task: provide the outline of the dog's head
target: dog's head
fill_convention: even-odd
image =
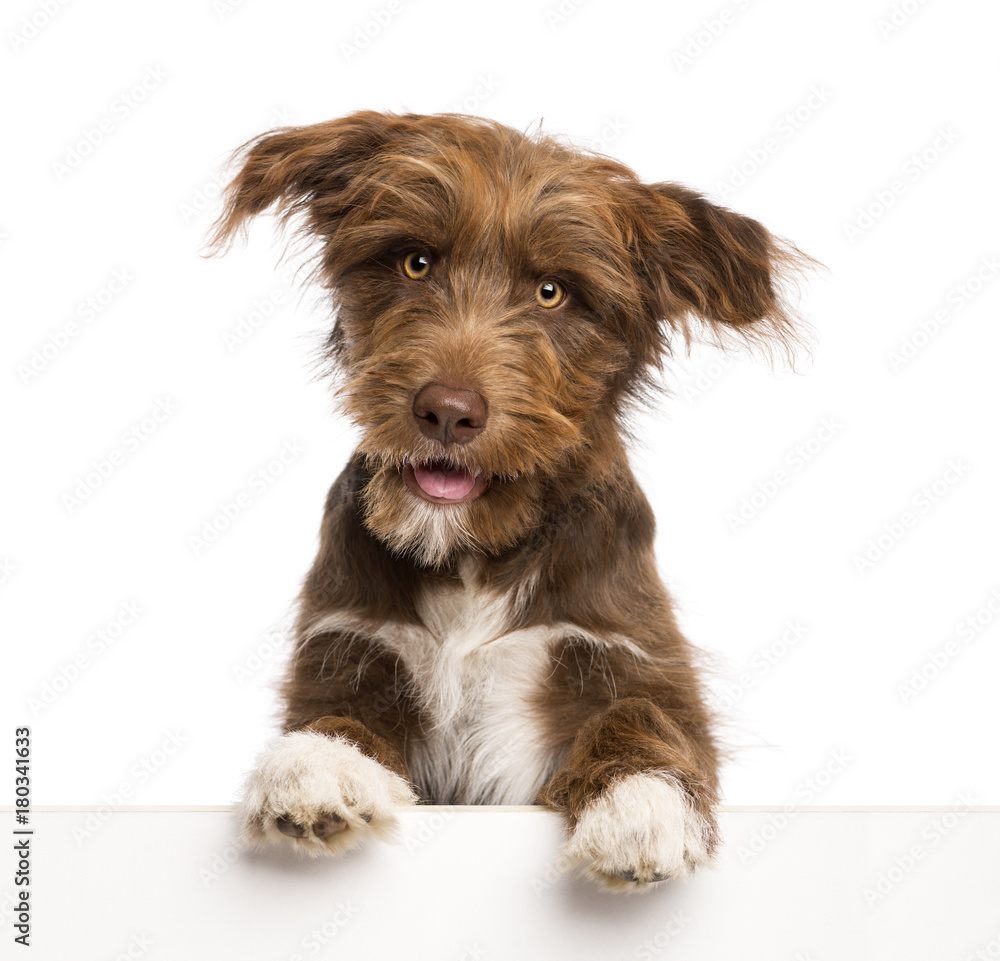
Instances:
[[[318,275],[338,306],[326,349],[339,373],[342,406],[363,432],[360,448],[374,474],[364,493],[367,526],[394,549],[411,552],[425,564],[440,564],[460,548],[496,552],[512,545],[587,481],[610,477],[621,462],[620,427],[628,402],[641,394],[672,340],[685,337],[695,317],[716,333],[733,332],[751,340],[786,345],[794,334],[779,282],[803,258],[756,222],[720,207],[673,183],[643,185],[627,167],[541,135],[527,136],[495,122],[454,115],[399,116],[364,111],[329,123],[273,131],[244,146],[213,241],[221,249],[254,216],[272,207],[318,243]]]

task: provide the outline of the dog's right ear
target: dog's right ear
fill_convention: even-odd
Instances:
[[[223,211],[213,226],[207,249],[208,254],[224,253],[237,235],[245,236],[248,220],[274,206],[282,226],[299,213],[304,214],[303,231],[323,236],[350,205],[350,187],[371,157],[388,141],[394,117],[372,111],[363,111],[333,121],[307,126],[282,128],[265,133],[246,143],[233,154],[232,162],[239,169],[225,190]]]

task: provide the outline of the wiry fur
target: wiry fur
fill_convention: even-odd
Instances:
[[[419,799],[441,803],[546,803],[566,816],[570,852],[610,887],[640,888],[708,859],[715,845],[718,752],[691,649],[679,631],[653,559],[654,518],[629,468],[623,440],[629,406],[647,392],[663,356],[700,326],[714,337],[790,349],[796,328],[784,298],[786,278],[807,259],[759,225],[676,184],[643,185],[627,167],[538,134],[530,137],[491,121],[459,116],[401,116],[364,112],[326,123],[269,132],[243,146],[213,242],[220,250],[255,216],[271,208],[316,247],[316,276],[338,307],[325,348],[342,407],[362,431],[358,451],[328,495],[317,559],[302,589],[297,648],[284,686],[286,738],[303,731],[349,745],[410,784]],[[315,804],[301,805],[267,756],[254,776],[249,824],[264,809],[297,819],[306,837],[264,831],[261,838],[320,851]],[[482,400],[482,411],[460,442],[421,423],[415,399],[429,384]],[[406,479],[414,466],[446,463],[485,483],[464,503],[441,504],[418,495]],[[546,280],[562,286],[566,300],[549,308],[535,298],[536,286]],[[420,279],[403,270],[413,252],[431,265]],[[346,831],[362,837],[371,826],[354,818]],[[341,771],[331,756],[331,803]]]

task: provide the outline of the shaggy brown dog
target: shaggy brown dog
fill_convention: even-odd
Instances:
[[[613,889],[640,890],[709,859],[716,843],[717,749],[689,645],[680,633],[653,558],[654,519],[629,467],[623,440],[624,419],[675,340],[682,342],[694,317],[713,329],[786,345],[792,332],[778,279],[802,257],[755,221],[718,207],[675,183],[644,185],[624,166],[539,135],[527,136],[494,122],[459,116],[397,116],[364,111],[332,122],[270,132],[244,146],[213,241],[221,249],[256,215],[272,207],[319,245],[317,273],[338,307],[326,346],[345,411],[362,430],[361,445],[327,497],[319,554],[302,590],[295,652],[285,684],[285,733],[266,747],[245,786],[241,812],[246,843],[284,845],[307,855],[340,854],[368,836],[391,833],[398,807],[407,803],[545,804],[566,816],[568,856]]]

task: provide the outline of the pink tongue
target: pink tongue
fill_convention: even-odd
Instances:
[[[431,496],[449,500],[457,500],[469,493],[475,485],[475,476],[470,470],[433,464],[431,465],[414,467],[414,476],[419,487],[426,493]]]

